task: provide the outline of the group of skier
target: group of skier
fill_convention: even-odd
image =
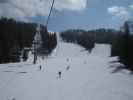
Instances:
[[[60,79],[62,75],[62,71],[58,71],[58,78]],[[69,64],[66,68],[66,70],[69,70],[70,69],[70,65]],[[42,69],[42,65],[40,65],[39,68],[40,72]],[[67,58],[66,61],[69,62],[69,58]]]

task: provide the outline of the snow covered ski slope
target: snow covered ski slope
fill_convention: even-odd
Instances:
[[[0,67],[0,100],[133,100],[133,76],[128,74],[128,71],[124,71],[124,70],[116,73],[112,73],[113,68],[110,68],[109,60],[110,61],[111,61],[115,58],[110,58],[110,46],[108,45],[102,45],[96,44],[96,46],[93,50],[91,54],[90,54],[81,47],[77,45],[69,43],[60,42],[58,47],[57,48],[50,57],[44,59],[40,58],[35,66],[32,63],[33,58],[31,54],[30,57],[27,62],[23,62],[14,64],[1,64]],[[59,72],[61,73],[59,76]]]

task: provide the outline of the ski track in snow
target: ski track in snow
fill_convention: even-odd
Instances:
[[[127,72],[123,73],[120,72],[112,74],[111,72],[112,70],[109,66],[109,61],[112,61],[117,59],[115,58],[108,57],[110,56],[110,46],[108,45],[100,44],[95,44],[95,48],[93,49],[91,54],[90,54],[81,47],[77,45],[74,44],[61,42],[57,48],[53,53],[52,55],[44,59],[38,58],[37,64],[35,65],[32,64],[33,59],[33,55],[30,55],[30,56],[27,62],[5,64],[1,64],[0,67],[0,100],[13,100],[14,97],[15,99],[16,100],[133,100],[133,76],[125,73]],[[61,73],[61,78],[59,78],[58,72],[60,71]],[[41,71],[39,68],[40,64],[42,67]]]

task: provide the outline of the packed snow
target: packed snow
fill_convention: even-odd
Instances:
[[[114,67],[110,67],[110,61],[117,61],[117,57],[111,58],[110,55],[110,45],[100,44],[95,44],[95,48],[92,51],[92,53],[87,52],[85,49],[75,44],[60,42],[57,47],[49,57],[38,57],[38,60],[36,65],[32,64],[33,60],[33,56],[30,52],[29,55],[29,59],[25,62],[18,63],[2,64],[0,66],[0,100],[133,100],[133,76],[129,74],[129,72],[125,70],[119,71],[115,73],[111,73],[115,69],[115,65]]]

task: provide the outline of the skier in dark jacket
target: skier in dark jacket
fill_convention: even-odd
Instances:
[[[40,71],[42,68],[41,64],[39,67]]]
[[[61,71],[58,72],[59,78],[61,78],[61,73],[62,75]]]

